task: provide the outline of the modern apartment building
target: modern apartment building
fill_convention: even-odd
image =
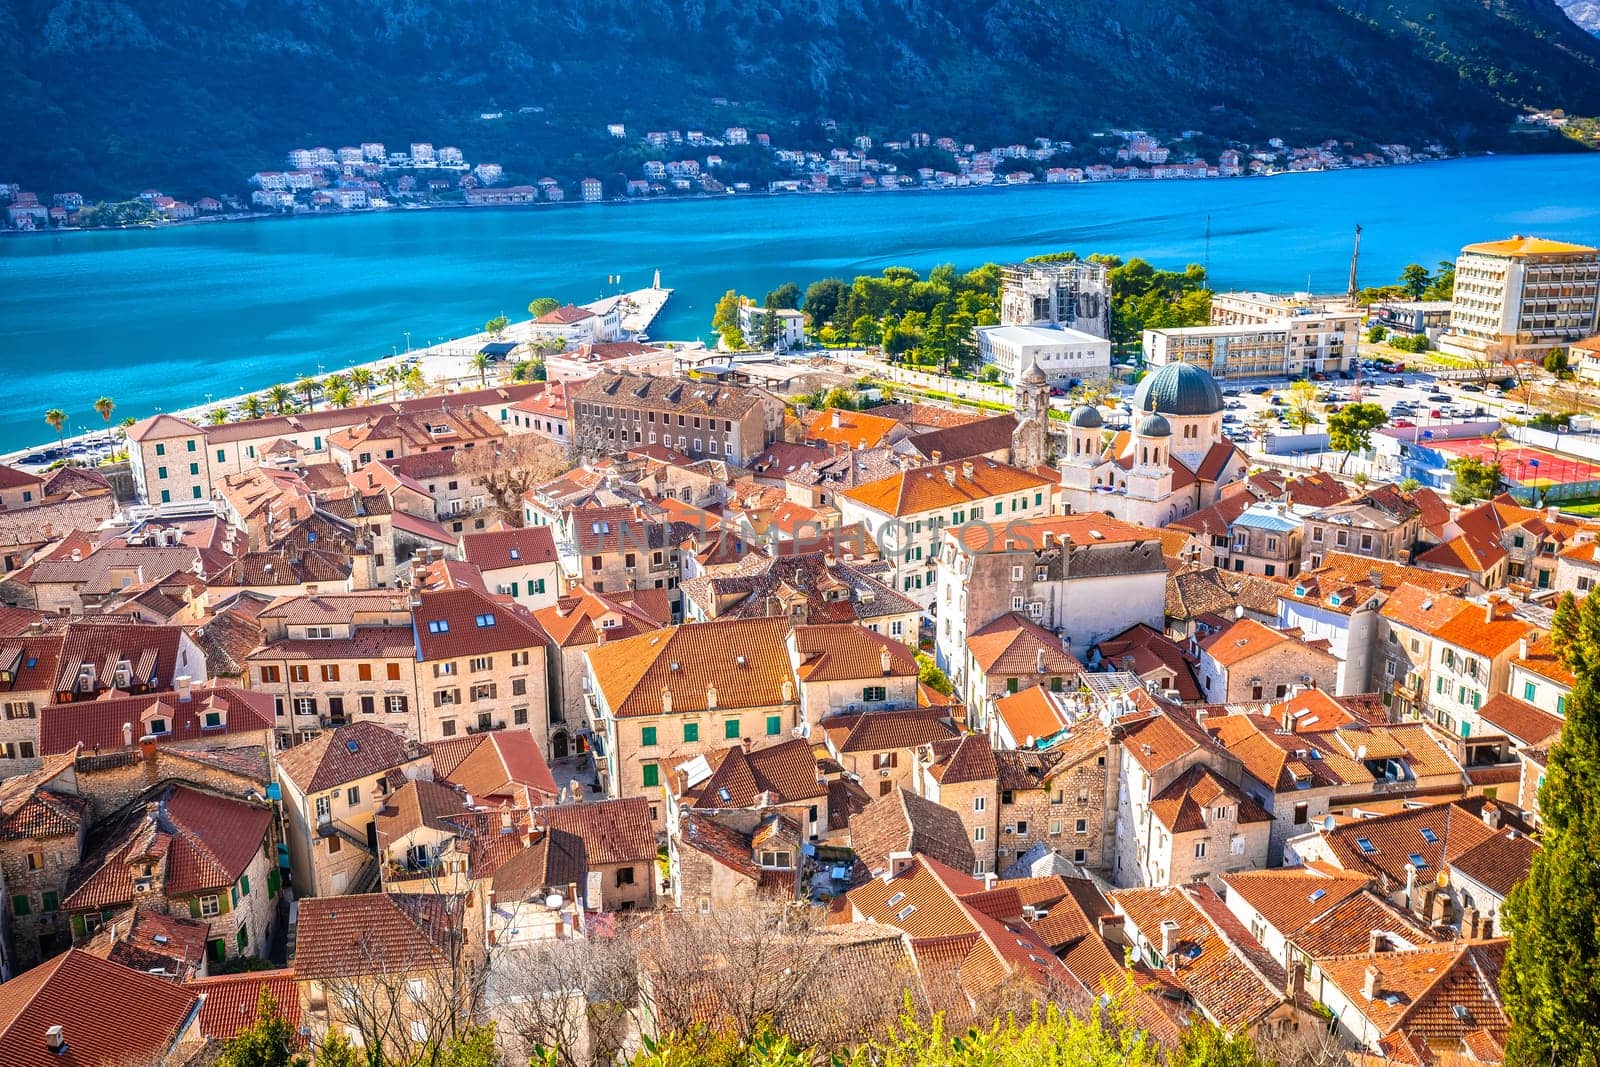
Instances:
[[[1600,250],[1586,246],[1518,235],[1506,240],[1467,245],[1457,259],[1449,327],[1438,343],[1444,352],[1468,357],[1497,359],[1538,358],[1552,348],[1595,334],[1600,306]]]
[[[1295,377],[1307,374],[1342,372],[1354,366],[1361,313],[1338,302],[1318,299],[1305,294],[1282,296],[1258,292],[1217,293],[1212,300],[1210,325],[1145,331],[1144,345],[1146,361],[1155,367],[1173,362],[1191,362],[1208,370],[1216,377],[1234,380],[1263,377]]]

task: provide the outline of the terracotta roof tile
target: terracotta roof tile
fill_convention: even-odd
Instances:
[[[1561,719],[1510,695],[1502,693],[1494,695],[1479,711],[1480,719],[1523,744],[1537,746],[1553,741],[1561,733],[1563,723]]]
[[[878,634],[858,623],[796,626],[791,637],[799,659],[796,672],[804,682],[817,682],[917,676],[918,669],[913,652],[904,642]]]
[[[925,467],[899,472],[871,483],[842,491],[840,495],[856,503],[879,512],[900,517],[985,501],[998,496],[1050,489],[1051,484],[1045,477],[993,460],[982,458]]]
[[[670,691],[673,710],[704,710],[707,706],[707,687],[715,685],[719,709],[783,705],[786,689],[793,700],[793,681],[785,639],[789,622],[781,617],[684,624],[628,639],[610,642],[586,652],[597,684],[612,714],[621,717],[661,714],[663,690]]]
[[[560,792],[532,730],[526,728],[489,731],[432,745],[435,777],[459,787],[480,803],[485,798],[509,799],[523,808],[554,801]]]
[[[1389,947],[1422,946],[1440,940],[1430,929],[1411,918],[1387,900],[1368,890],[1347,897],[1315,921],[1301,928],[1292,938],[1296,947],[1316,959],[1368,950],[1372,932],[1381,931],[1387,936]]]
[[[918,708],[898,711],[879,711],[829,716],[819,723],[836,752],[875,752],[913,748],[940,740],[948,740],[958,736],[955,727],[949,722],[947,709],[942,708]]]
[[[298,978],[312,980],[340,978],[380,973],[391,974],[421,973],[442,966],[452,953],[452,940],[462,929],[465,896],[440,894],[373,894],[304,898],[299,905],[294,965]]]
[[[964,825],[956,812],[903,788],[896,788],[888,795],[876,798],[849,821],[850,845],[869,871],[876,873],[888,870],[890,853],[905,852],[927,856],[955,870],[972,870],[974,854]]]
[[[199,1004],[197,994],[168,980],[143,973],[74,949],[0,985],[0,1061],[11,1067],[60,1067],[64,1058],[48,1048],[42,1037],[50,1026],[62,1024],[72,1064],[104,1064],[163,1059],[172,1049]]]
[[[818,772],[816,758],[810,742],[802,738],[792,738],[775,744],[747,751],[737,743],[712,752],[708,757],[713,769],[710,777],[680,792],[689,806],[697,808],[748,808],[757,807],[763,794],[769,794],[776,803],[783,804],[814,800],[827,794],[827,785]]]
[[[291,968],[202,978],[190,982],[186,988],[205,997],[199,1015],[199,1030],[206,1039],[222,1042],[230,1040],[256,1020],[261,993],[265,992],[271,996],[277,1007],[278,1014],[292,1030],[298,1031],[301,1023],[301,1007],[295,972]]]
[[[553,532],[549,526],[537,526],[464,534],[460,540],[465,561],[486,571],[555,561],[557,557]]]
[[[1453,1045],[1469,1034],[1483,1029],[1502,1043],[1509,1026],[1498,987],[1507,942],[1454,942],[1405,951],[1332,957],[1318,962],[1325,980],[1334,984],[1381,1035],[1405,1035],[1431,1045]],[[1363,995],[1369,967],[1378,968],[1377,995],[1369,1000]]]
[[[322,732],[315,738],[278,754],[277,763],[280,772],[287,776],[308,796],[363,778],[374,777],[384,772],[403,766],[428,754],[428,747],[412,742],[380,725],[368,723],[356,723]]]
[[[1236,822],[1270,822],[1273,816],[1235,786],[1204,765],[1196,765],[1183,773],[1152,799],[1149,805],[1151,813],[1173,834],[1204,830],[1208,825],[1206,812],[1223,801],[1236,808]]]
[[[243,735],[271,731],[273,723],[273,702],[270,694],[223,686],[192,689],[190,700],[180,700],[174,692],[164,692],[47,706],[40,709],[40,748],[44,755],[69,752],[81,744],[86,749],[117,749],[125,747],[123,725],[132,722],[136,741],[143,728],[140,721],[146,711],[159,704],[169,730],[158,739],[166,743],[191,742],[206,738]],[[203,727],[203,714],[219,706],[227,709],[223,726]]]
[[[998,780],[999,768],[991,742],[985,735],[967,734],[956,740],[934,742],[931,746],[933,757],[929,772],[935,779],[946,785],[960,783]]]
[[[1083,666],[1073,655],[1062,648],[1061,638],[1016,612],[1009,612],[970,634],[967,640],[967,646],[977,665],[988,675],[1031,674],[1075,676],[1083,671]],[[1038,671],[1040,652],[1044,655],[1044,672]]]
[[[421,593],[421,604],[413,609],[418,661],[435,661],[546,646],[548,639],[528,609],[468,588]]]
[[[657,849],[647,798],[637,797],[587,803],[540,807],[534,810],[534,817],[538,825],[563,829],[583,839],[589,864],[594,867],[654,860]]]

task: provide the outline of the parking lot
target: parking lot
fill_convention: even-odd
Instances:
[[[1369,363],[1357,376],[1316,381],[1318,396],[1306,434],[1325,432],[1325,414],[1355,401],[1378,404],[1388,413],[1391,426],[1425,428],[1467,420],[1508,416],[1525,418],[1532,414],[1518,399],[1492,383],[1439,381],[1428,371],[1389,372]],[[1290,379],[1268,379],[1234,383],[1221,381],[1225,397],[1224,434],[1250,450],[1258,445],[1258,430],[1264,425],[1263,410],[1272,416],[1269,433],[1296,434],[1300,432],[1298,417],[1291,416],[1293,404]],[[1109,429],[1127,429],[1133,420],[1131,402],[1135,386],[1119,388],[1118,400],[1101,407]],[[1070,409],[1072,401],[1056,398],[1054,405]]]

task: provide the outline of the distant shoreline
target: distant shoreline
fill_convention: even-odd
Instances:
[[[1484,152],[1459,154],[1400,163],[1332,167],[1301,171],[1282,170],[1266,174],[1242,174],[1228,177],[1184,178],[1140,177],[1053,183],[1041,180],[1019,183],[998,181],[985,185],[947,186],[916,185],[908,188],[846,188],[776,192],[770,190],[717,193],[694,193],[637,197],[614,197],[591,202],[580,198],[558,201],[539,200],[521,204],[474,205],[450,202],[349,210],[235,213],[156,223],[123,226],[46,228],[41,230],[3,230],[0,235],[13,238],[144,231],[155,232],[201,225],[299,221],[329,218],[344,218],[440,211],[518,211],[547,208],[666,204],[675,202],[714,201],[757,198],[780,199],[808,199],[822,196],[924,193],[1001,192],[1017,190],[1115,186],[1133,182],[1192,183],[1383,170],[1498,156],[1566,155],[1571,153],[1528,152]]]

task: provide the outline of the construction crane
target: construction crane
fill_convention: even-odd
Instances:
[[[1361,224],[1356,224],[1354,230],[1354,243],[1350,263],[1348,287],[1348,300],[1352,307],[1358,306],[1358,296],[1359,292],[1357,278],[1359,253],[1362,230]]]

